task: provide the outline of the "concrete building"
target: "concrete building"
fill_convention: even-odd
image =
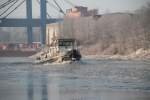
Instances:
[[[60,32],[59,28],[60,24],[59,26],[60,23],[55,23],[51,24],[47,24],[46,29],[46,45],[50,45],[49,46],[53,45],[55,40],[59,37]]]
[[[86,17],[98,15],[98,9],[94,9],[88,10],[88,7],[78,6],[73,7],[75,8],[67,9],[66,12],[66,16],[69,17],[74,17],[72,18],[81,17]]]

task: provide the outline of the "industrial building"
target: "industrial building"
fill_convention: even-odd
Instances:
[[[66,12],[66,16],[69,17],[74,17],[72,18],[81,17],[85,17],[94,16],[98,15],[98,9],[94,9],[88,10],[88,7],[78,6],[73,7],[75,8],[67,9]]]
[[[91,17],[99,16],[98,14],[98,10],[96,9],[94,9],[88,10],[88,7],[79,6],[75,6],[74,8],[67,9],[66,12],[66,16],[63,17],[72,18],[86,17],[90,17],[93,16]],[[63,24],[62,23],[64,22],[58,22],[56,23],[47,24],[46,27],[46,45],[51,46],[54,44],[55,40],[59,38],[60,36],[61,38],[61,28],[63,28]]]
[[[59,28],[60,30],[59,25],[61,23],[54,23],[50,24],[47,24],[46,29],[46,45],[50,45],[49,46],[53,45],[55,40],[59,37],[60,32]]]

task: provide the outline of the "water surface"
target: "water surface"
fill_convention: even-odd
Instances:
[[[32,59],[26,58],[0,58],[0,100],[150,100],[150,62],[146,61],[133,61],[111,60],[105,60],[87,59],[83,59],[81,62],[77,63],[60,65],[56,64],[46,65],[38,65],[34,64]]]

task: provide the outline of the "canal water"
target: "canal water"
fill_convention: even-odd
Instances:
[[[135,61],[113,60],[84,59],[80,62],[71,64],[65,64],[61,65],[57,64],[36,65],[32,59],[26,58],[0,58],[0,100],[150,100],[150,61]]]

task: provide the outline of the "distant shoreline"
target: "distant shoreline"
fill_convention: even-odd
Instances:
[[[146,50],[141,49],[137,50],[137,51],[127,55],[118,55],[120,54],[112,55],[96,54],[91,55],[89,54],[83,54],[81,53],[83,58],[96,59],[106,59],[121,60],[143,60],[150,61],[150,50]],[[0,50],[0,57],[32,57],[34,55],[38,53],[38,52],[33,50],[29,51],[15,50]]]
[[[28,57],[33,55],[37,52],[35,51],[29,51],[15,50],[0,50],[0,57]]]
[[[83,58],[88,59],[103,59],[110,60],[108,59],[115,60],[146,60],[150,61],[150,58],[146,58],[140,57],[136,58],[134,57],[130,57],[119,55],[84,55]]]
[[[136,51],[129,54],[122,55],[120,54],[104,54],[99,52],[94,54],[93,55],[90,51],[90,54],[83,52],[84,50],[80,53],[82,54],[84,58],[97,59],[112,59],[116,60],[114,59],[119,60],[146,60],[150,61],[150,48],[149,50],[145,50],[141,48],[142,49],[139,49]]]

